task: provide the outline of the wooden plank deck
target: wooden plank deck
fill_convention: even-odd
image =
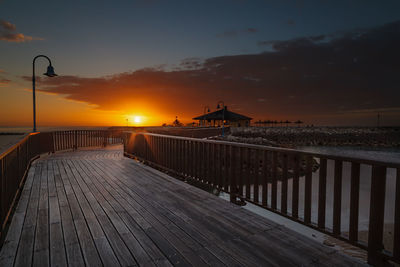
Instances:
[[[290,230],[208,193],[135,161],[124,157],[120,145],[105,149],[91,150],[81,150],[74,152],[62,152],[40,158],[31,167],[4,244],[0,253],[0,266],[134,266],[138,265],[153,266],[202,266],[206,265],[221,266],[352,266],[361,264]]]

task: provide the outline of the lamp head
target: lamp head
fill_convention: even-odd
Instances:
[[[43,74],[49,77],[54,77],[58,75],[54,72],[54,69],[50,64],[47,68],[47,72]]]

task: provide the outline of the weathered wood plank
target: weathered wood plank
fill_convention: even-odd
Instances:
[[[29,197],[21,197],[20,205],[27,205],[25,220],[21,218],[17,219],[14,227],[21,229],[15,264],[20,265],[32,265],[32,260],[37,264],[65,265],[65,260],[70,266],[133,265],[159,266],[182,265],[240,266],[275,265],[287,266],[310,265],[353,265],[351,260],[345,259],[332,250],[322,246],[268,220],[183,182],[135,161],[122,157],[120,152],[105,149],[97,151],[82,151],[57,153],[36,163],[31,185]],[[267,166],[264,154],[255,155],[256,164],[250,166],[253,157],[249,154],[251,159],[233,157],[236,151],[230,152],[230,147],[214,146],[214,154],[205,153],[204,147],[194,145],[196,155],[203,158],[219,155],[220,165],[214,163],[200,166],[194,161],[194,173],[200,173],[205,180],[213,182],[215,173],[210,173],[203,168],[213,165],[222,167],[222,171],[215,178],[219,178],[219,184],[226,187],[230,177],[236,176],[230,170],[230,165],[237,165],[238,161],[246,160],[246,172],[250,172],[251,183],[266,185],[264,178]],[[47,233],[47,251],[34,249],[42,242],[46,250],[46,242],[35,239],[35,232]],[[180,166],[182,158],[166,158],[164,159],[184,172],[193,170]],[[142,153],[152,153],[157,145],[157,138],[149,142],[149,147],[142,146]],[[190,157],[183,144],[179,149],[181,156]],[[102,140],[94,133],[92,141],[100,144]],[[271,169],[276,172],[278,162],[276,157]],[[266,190],[258,201],[264,203],[267,194]],[[160,147],[168,148],[171,144],[159,142]],[[276,189],[271,189],[276,201]],[[283,160],[283,169],[289,168]],[[236,174],[241,174],[239,165]],[[38,226],[40,221],[47,226]],[[34,251],[38,257],[32,257]],[[164,157],[169,153],[166,149]],[[236,181],[240,184],[240,176]],[[245,190],[250,192],[250,186]],[[252,192],[258,192],[255,187]],[[47,218],[45,224],[43,218]]]
[[[40,181],[40,193],[38,207],[38,215],[36,224],[36,228],[34,249],[33,262],[33,266],[49,266],[49,256],[50,250],[49,245],[49,226],[48,222],[49,218],[49,213],[48,190],[48,164],[44,164],[42,170]]]
[[[32,166],[29,171],[28,174],[23,191],[22,191],[20,199],[17,206],[15,214],[13,216],[12,221],[2,249],[0,253],[0,266],[13,266],[18,247],[21,235],[25,217],[27,213],[28,204],[30,199],[34,178],[35,170],[35,166]]]
[[[86,265],[91,266],[96,266],[103,265],[99,255],[90,232],[78,203],[78,201],[74,193],[63,164],[60,161],[58,165],[60,172],[61,178],[64,185],[65,192],[67,197],[74,225],[82,252],[84,261]],[[73,235],[69,241],[66,237],[66,245],[68,256],[69,257],[76,253],[76,246],[72,245],[76,244]],[[61,212],[62,215],[68,218],[68,209],[64,207],[65,212]],[[63,227],[70,227],[62,229],[65,231],[69,229],[72,229],[72,225],[68,224],[69,225]]]
[[[58,197],[55,185],[55,173],[59,171],[57,167],[57,171],[54,170],[53,161],[48,161],[48,181],[49,203],[49,219],[50,227],[49,231],[50,249],[50,266],[66,266],[67,264],[64,242],[64,238],[62,230],[61,213],[60,213]]]

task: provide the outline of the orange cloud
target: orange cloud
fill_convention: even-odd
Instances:
[[[16,30],[16,26],[10,22],[2,20],[0,20],[0,40],[10,42],[18,42],[16,43],[22,42],[26,42],[34,40],[43,40],[43,38],[29,36],[21,33],[17,33]]]

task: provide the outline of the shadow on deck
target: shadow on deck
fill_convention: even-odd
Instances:
[[[0,256],[0,266],[56,266],[82,266],[189,265],[265,266],[276,265],[282,266],[319,265],[339,266],[360,264],[330,248],[325,247],[286,228],[208,193],[135,161],[124,157],[121,146],[114,146],[106,149],[90,150],[80,150],[73,152],[62,152],[43,157],[33,163],[27,178]]]

